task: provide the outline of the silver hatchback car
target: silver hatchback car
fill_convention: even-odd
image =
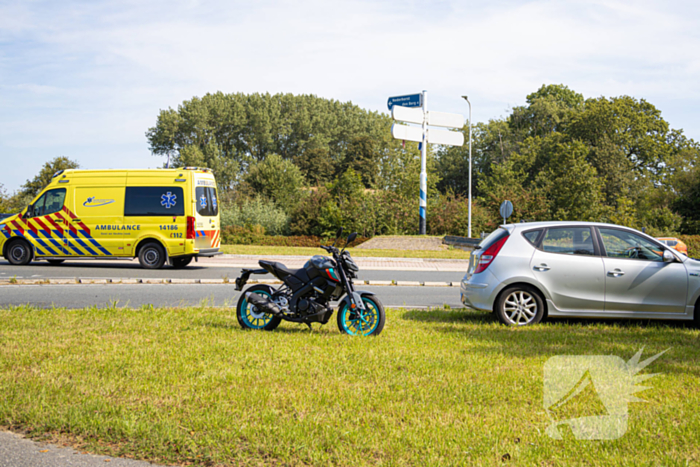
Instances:
[[[467,307],[495,312],[501,322],[508,325],[526,325],[540,322],[545,317],[591,317],[693,320],[700,321],[700,311],[696,312],[700,290],[700,262],[682,255],[651,237],[636,230],[611,224],[579,222],[539,222],[504,225],[492,233],[472,252],[468,271],[461,283],[461,300]]]

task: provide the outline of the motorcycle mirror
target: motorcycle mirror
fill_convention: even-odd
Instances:
[[[348,237],[346,241],[346,245],[344,246],[343,251],[347,248],[350,243],[357,237],[357,233],[356,232],[352,232]]]

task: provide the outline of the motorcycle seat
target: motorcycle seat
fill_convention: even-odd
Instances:
[[[284,264],[278,262],[262,260],[259,260],[259,265],[270,272],[274,275],[283,280],[288,276],[295,274],[298,271],[287,268]]]

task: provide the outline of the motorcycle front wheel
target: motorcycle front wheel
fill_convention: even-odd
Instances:
[[[258,310],[256,306],[246,300],[245,294],[251,292],[256,293],[268,299],[272,299],[272,288],[265,285],[254,285],[243,291],[239,299],[236,309],[236,313],[239,324],[243,329],[260,330],[264,330],[271,331],[278,327],[282,319]]]
[[[371,294],[361,296],[365,307],[364,311],[357,309],[353,310],[349,308],[347,302],[343,303],[337,315],[337,323],[340,331],[349,335],[374,336],[378,335],[382,332],[386,318],[384,307],[376,296]]]

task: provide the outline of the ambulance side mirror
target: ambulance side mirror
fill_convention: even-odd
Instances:
[[[33,210],[33,206],[31,203],[27,208],[25,213],[23,217],[26,218],[31,218],[32,216]]]

